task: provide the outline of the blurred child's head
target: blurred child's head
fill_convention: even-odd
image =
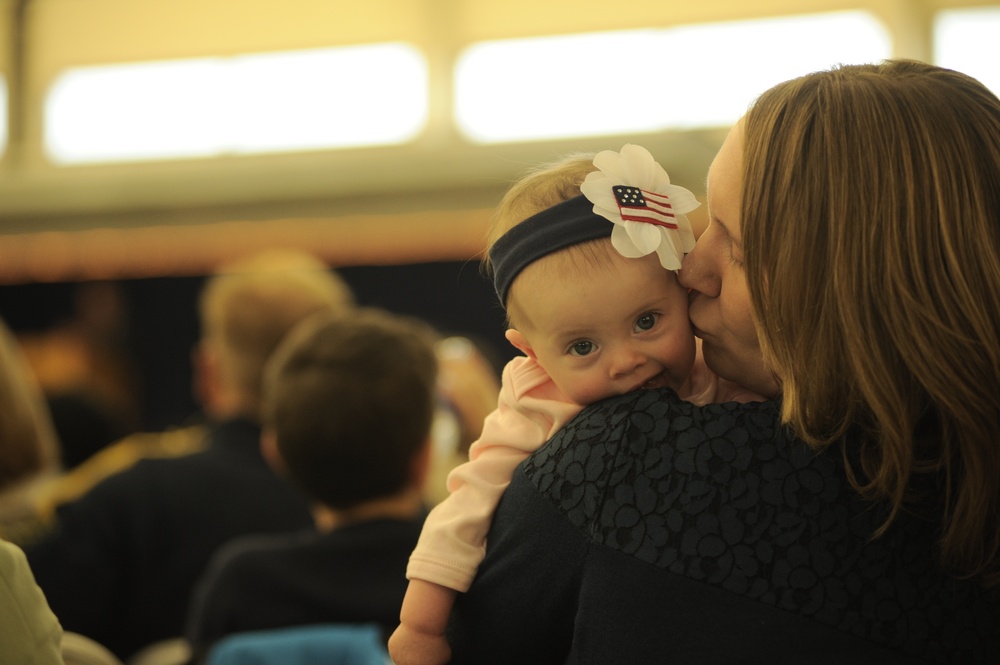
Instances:
[[[293,250],[271,250],[234,260],[221,266],[207,282],[199,298],[203,350],[210,353],[220,381],[242,401],[242,415],[258,418],[262,376],[265,363],[288,332],[305,318],[320,311],[341,312],[353,306],[353,294],[344,280],[321,261],[310,254]]]
[[[497,278],[498,293],[508,314],[508,340],[528,356],[536,359],[568,399],[582,405],[640,388],[667,387],[679,389],[688,378],[694,361],[695,345],[687,313],[687,292],[678,284],[675,274],[661,267],[656,254],[627,259],[611,244],[613,224],[593,213],[591,203],[581,196],[581,184],[596,169],[593,155],[577,155],[533,170],[512,186],[498,206],[488,241],[487,264]],[[509,232],[527,221],[536,229],[511,244]],[[558,249],[538,252],[533,251],[548,242]],[[499,253],[506,265],[495,264]],[[552,234],[544,238],[550,221]]]
[[[319,314],[295,328],[268,363],[264,386],[264,425],[268,435],[273,435],[286,474],[310,499],[334,510],[345,510],[373,500],[392,497],[410,489],[418,489],[426,468],[430,432],[435,410],[437,365],[435,354],[436,332],[422,321],[373,309],[359,309],[346,316]]]

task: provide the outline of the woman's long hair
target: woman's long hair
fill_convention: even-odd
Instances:
[[[758,98],[744,119],[744,178],[742,224],[748,284],[763,351],[782,381],[784,418],[802,438],[817,448],[829,445],[854,428],[864,441],[855,464],[847,464],[852,481],[865,497],[887,499],[891,510],[883,530],[909,505],[931,510],[939,522],[941,562],[953,574],[1000,584],[1000,100],[977,81],[959,73],[912,61],[889,61],[878,65],[843,66],[780,84]]]

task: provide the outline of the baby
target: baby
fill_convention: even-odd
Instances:
[[[388,643],[396,665],[446,664],[451,654],[444,634],[456,593],[469,589],[485,551],[485,540],[495,508],[517,465],[588,404],[639,389],[671,388],[682,398],[698,404],[764,399],[714,376],[704,365],[688,317],[688,294],[673,274],[696,241],[685,214],[700,205],[690,191],[671,184],[668,175],[644,148],[626,144],[620,153],[605,150],[592,158],[576,157],[536,170],[515,184],[500,203],[488,244],[488,259],[498,296],[506,309],[510,327],[505,337],[525,355],[514,359],[505,368],[497,409],[486,418],[480,439],[470,447],[470,461],[456,468],[448,477],[450,496],[432,510],[406,569],[410,581],[401,610],[400,624]]]

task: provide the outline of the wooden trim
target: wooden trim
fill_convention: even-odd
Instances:
[[[119,279],[146,277],[208,274],[219,262],[264,249],[281,246],[309,250],[332,266],[399,264],[456,260],[479,261],[492,211],[483,209],[388,215],[364,215],[324,218],[223,222],[193,226],[178,225],[120,229],[103,228],[77,231],[6,235],[0,242],[0,284]]]

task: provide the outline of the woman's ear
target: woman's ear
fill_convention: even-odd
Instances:
[[[522,333],[515,329],[511,328],[506,331],[505,336],[509,342],[523,353],[530,358],[537,360],[536,356],[531,346]]]

